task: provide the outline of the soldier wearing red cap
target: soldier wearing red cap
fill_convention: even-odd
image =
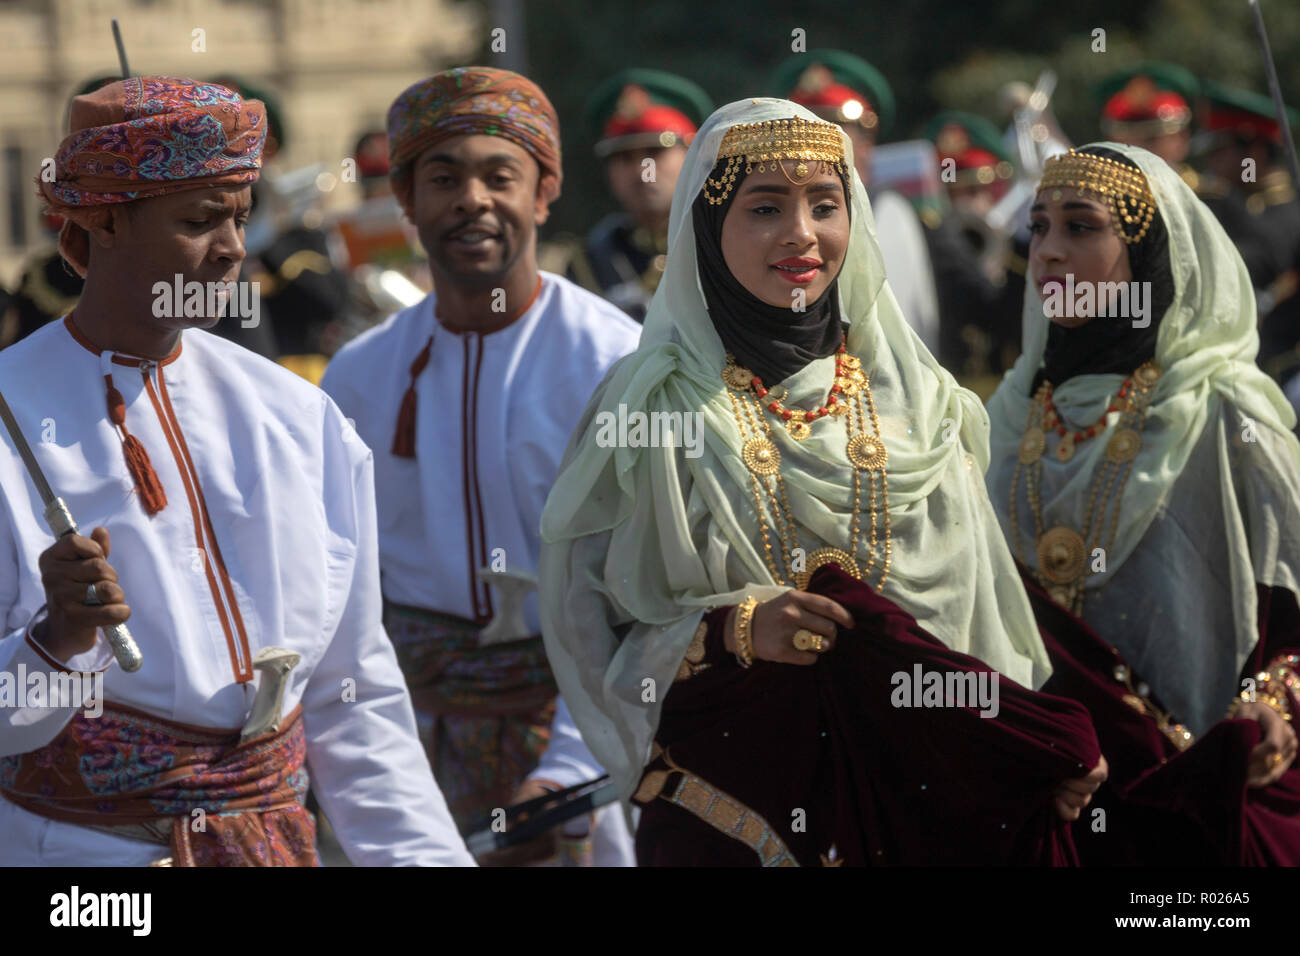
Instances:
[[[621,208],[601,219],[584,240],[571,236],[557,236],[542,253],[544,268],[563,273],[570,279],[609,300],[639,322],[643,320],[666,263],[668,218],[677,175],[699,124],[712,109],[712,102],[700,87],[685,78],[659,70],[629,69],[616,74],[598,87],[587,103],[587,122],[597,140],[594,153],[604,160],[608,186]]]
[[[1198,148],[1205,156],[1206,174],[1201,197],[1216,215],[1241,254],[1250,273],[1261,321],[1259,365],[1282,381],[1299,366],[1297,321],[1300,317],[1300,300],[1296,296],[1300,266],[1300,206],[1291,177],[1283,165],[1282,135],[1271,97],[1207,81]],[[1300,116],[1293,109],[1288,116],[1293,126],[1300,126]]]
[[[1196,175],[1187,164],[1190,146],[1194,104],[1199,93],[1199,84],[1191,73],[1177,65],[1156,61],[1148,61],[1107,77],[1095,88],[1094,95],[1102,105],[1101,128],[1106,137],[1114,141],[1147,149],[1174,167],[1192,187],[1196,188]]]
[[[926,137],[935,144],[949,197],[954,207],[982,216],[987,214],[1006,191],[1014,173],[1013,165],[996,128],[982,117],[958,111],[946,111],[933,118],[926,128]]]
[[[940,359],[965,386],[987,396],[1019,353],[1021,301],[1023,297],[1025,258],[1013,244],[987,226],[985,218],[1008,188],[1015,171],[997,128],[981,116],[959,111],[946,111],[935,116],[926,126],[925,137],[933,142],[940,161],[940,179],[945,183],[951,211],[935,224],[928,221],[926,233],[940,301],[941,326]]]

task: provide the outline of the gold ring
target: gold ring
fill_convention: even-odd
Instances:
[[[823,636],[805,628],[800,628],[793,636],[793,643],[795,648],[799,650],[809,650],[820,653],[823,649]]]
[[[1270,767],[1276,767],[1282,762],[1284,758],[1282,753],[1279,752],[1272,754]]]

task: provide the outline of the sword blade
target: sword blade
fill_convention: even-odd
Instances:
[[[127,79],[131,77],[123,42],[117,18],[113,18],[111,22],[112,30],[117,51],[123,79]]]
[[[2,393],[0,395],[0,416],[20,457],[40,496],[44,505],[49,506],[55,502],[56,498]]]
[[[1300,162],[1297,158],[1296,150],[1272,55],[1267,32],[1258,0],[1249,0],[1262,53],[1270,90],[1270,94],[1274,102],[1282,142],[1294,188],[1300,188]]]
[[[522,844],[571,819],[618,800],[618,792],[613,783],[609,783],[606,776],[534,799],[511,810],[540,805],[568,794],[570,798],[498,833],[489,828],[472,834],[466,838],[466,844],[472,854],[477,856],[493,850]]]

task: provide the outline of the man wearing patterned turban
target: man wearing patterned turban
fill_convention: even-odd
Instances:
[[[406,89],[391,106],[388,118],[391,176],[396,197],[417,229],[434,271],[463,281],[472,301],[463,304],[471,310],[495,288],[504,287],[506,297],[517,304],[529,300],[536,282],[535,261],[535,231],[548,217],[550,203],[559,197],[562,178],[558,117],[543,91],[525,77],[504,70],[471,68],[447,71]],[[467,196],[468,204],[451,200],[472,173],[483,173],[483,191]],[[513,310],[495,312],[500,322]],[[484,201],[490,196],[491,210],[484,212]],[[444,290],[458,300],[461,293]]]
[[[213,288],[239,276],[251,184],[258,176],[265,131],[263,105],[215,84],[146,75],[111,84],[74,100],[69,133],[39,188],[52,209],[66,218],[59,248],[86,281],[75,310],[0,353],[3,393],[46,478],[93,533],[65,535],[51,546],[39,497],[9,443],[0,448],[0,672],[95,675],[47,700],[28,698],[0,711],[0,865],[316,865],[315,823],[303,804],[310,785],[351,860],[358,865],[471,863],[421,752],[408,693],[381,619],[371,455],[327,396],[286,369],[206,331],[238,290]],[[120,668],[101,629],[128,619],[144,662],[130,673]],[[103,712],[81,713],[92,693]]]
[[[176,207],[199,201],[192,191],[227,186],[231,199],[258,178],[266,129],[264,106],[257,100],[243,100],[225,87],[163,77],[139,77],[108,85],[73,100],[69,134],[55,156],[53,179],[43,175],[37,182],[50,210],[68,220],[60,234],[60,250],[84,278],[88,265],[90,235],[112,224],[112,210],[132,208],[123,204],[183,192],[190,193]]]
[[[457,823],[465,833],[488,826],[496,809],[545,790],[581,783],[602,775],[558,697],[541,639],[535,587],[540,514],[569,438],[591,393],[613,361],[635,348],[639,329],[622,311],[557,274],[538,271],[535,234],[562,184],[559,120],[545,93],[526,77],[504,70],[470,66],[440,73],[401,92],[388,112],[391,176],[395,195],[427,251],[436,291],[337,352],[321,382],[375,453],[386,624],[412,692],[420,732]],[[605,808],[590,841],[582,839],[588,820],[577,820],[559,850],[571,860],[630,864],[631,842],[616,808]]]

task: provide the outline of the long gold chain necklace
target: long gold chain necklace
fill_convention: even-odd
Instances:
[[[1078,616],[1082,611],[1088,557],[1100,547],[1103,555],[1110,550],[1117,531],[1123,492],[1141,445],[1150,399],[1162,371],[1150,360],[1138,368],[1122,388],[1123,407],[1111,407],[1122,412],[1090,487],[1082,534],[1065,525],[1058,525],[1044,533],[1040,494],[1043,457],[1048,433],[1060,425],[1051,402],[1051,384],[1044,382],[1036,394],[1030,408],[1010,488],[1009,523],[1017,557],[1025,564],[1017,508],[1017,491],[1022,470],[1026,470],[1026,494],[1033,519],[1038,561],[1035,577],[1056,601]],[[1108,514],[1113,509],[1105,545],[1100,542]],[[1060,437],[1073,450],[1073,434]],[[1058,450],[1057,457],[1064,462],[1072,456]]]
[[[883,553],[876,590],[883,589],[893,557],[886,469],[888,452],[881,436],[877,412],[866,375],[862,373],[860,360],[848,354],[843,343],[837,354],[836,378],[826,402],[813,412],[783,407],[784,391],[773,398],[774,389],[767,389],[760,379],[729,356],[721,377],[727,386],[742,444],[742,458],[750,474],[753,499],[767,565],[774,581],[804,589],[817,567],[833,562],[857,579],[869,581],[883,538]],[[845,456],[853,467],[853,498],[848,551],[826,546],[803,556],[780,468],[782,455],[775,441],[769,416],[784,422],[791,437],[800,442],[810,435],[812,423],[825,418],[842,418],[846,424]],[[868,491],[869,539],[865,567],[860,567],[857,558],[864,472]],[[781,549],[779,567],[769,531],[769,518]],[[873,430],[870,434],[865,430],[868,417]]]

